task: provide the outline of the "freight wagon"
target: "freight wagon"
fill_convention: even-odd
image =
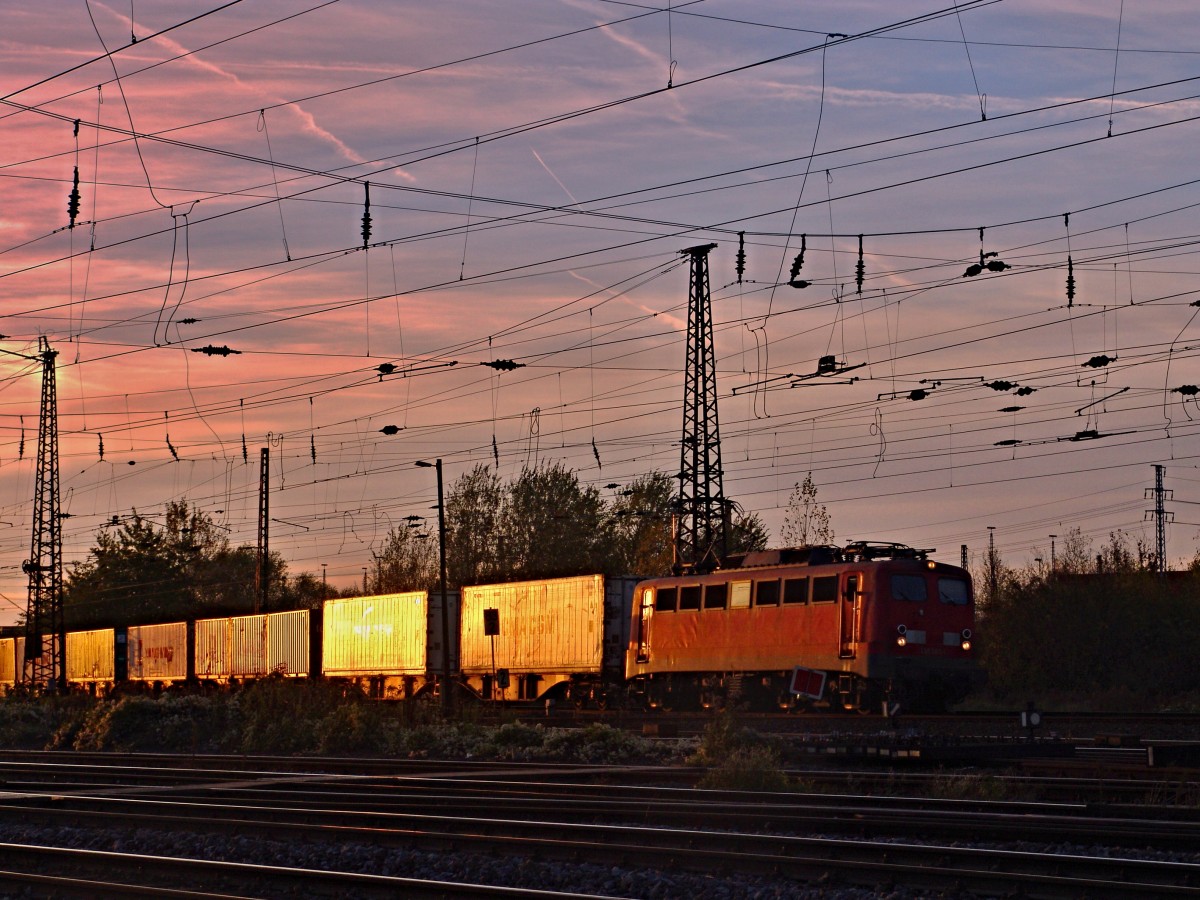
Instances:
[[[65,666],[66,678],[69,683],[82,685],[93,694],[116,681],[116,645],[115,630],[110,628],[85,631],[67,632],[65,644]]]
[[[175,622],[155,625],[131,626],[122,633],[123,629],[117,629],[118,655],[120,659],[120,641],[124,635],[126,674],[129,682],[151,686],[156,689],[186,681],[194,670],[193,648],[194,623]]]
[[[412,697],[429,695],[443,670],[443,638],[441,596],[423,591],[361,597],[328,599],[324,604],[322,615],[322,672],[325,677],[343,680],[356,685],[373,697]],[[447,630],[450,640],[450,672],[458,672],[457,629],[458,593],[447,593],[450,616]]]
[[[476,695],[486,700],[524,700],[561,699],[580,705],[591,701],[602,707],[619,698],[623,690],[623,651],[628,639],[629,615],[636,579],[584,576],[462,588],[461,620],[461,676],[465,685]]]
[[[17,650],[17,637],[8,637],[0,639],[0,692],[7,693],[12,690],[16,683],[21,680],[21,665],[18,661]]]
[[[195,621],[194,656],[196,678],[206,682],[222,684],[261,678],[271,675],[287,677],[308,677],[320,672],[320,636],[314,629],[318,620],[308,609],[283,612],[200,620]]]

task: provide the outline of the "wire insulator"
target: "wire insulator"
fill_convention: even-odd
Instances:
[[[865,271],[863,256],[863,237],[860,233],[858,237],[858,260],[856,266],[856,293],[861,295]]]
[[[1068,255],[1068,275],[1066,281],[1066,294],[1068,301],[1068,308],[1072,307],[1075,294],[1075,279],[1073,273],[1073,259]]]
[[[78,166],[74,166],[73,187],[70,193],[67,208],[69,216],[69,228],[73,229],[76,225],[76,221],[80,210],[80,203],[81,197],[79,187],[79,171]]]
[[[742,283],[745,267],[744,232],[739,232],[739,247],[736,258],[735,269],[737,276],[737,281],[740,285]]]
[[[362,224],[363,250],[368,248],[371,235],[371,228],[372,218],[370,214],[369,182],[364,182],[365,195],[364,200],[364,210],[362,218]]]
[[[793,260],[789,276],[789,282],[795,282],[800,271],[803,267],[806,249],[806,234],[802,236],[801,246],[799,254]]]

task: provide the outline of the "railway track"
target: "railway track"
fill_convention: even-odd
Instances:
[[[1083,803],[979,803],[917,797],[880,798],[861,795],[769,795],[645,786],[582,783],[595,778],[620,779],[620,771],[591,766],[566,778],[559,767],[510,766],[466,775],[457,762],[453,772],[359,776],[305,772],[293,761],[271,772],[261,758],[253,768],[232,769],[216,765],[163,766],[79,763],[63,767],[58,759],[39,765],[29,760],[0,762],[6,792],[0,796],[0,821],[52,831],[69,827],[95,834],[120,830],[155,835],[217,835],[234,839],[263,834],[292,844],[420,848],[446,853],[522,856],[598,865],[700,872],[725,879],[748,876],[790,880],[797,885],[831,880],[872,889],[891,884],[930,890],[1042,896],[1200,896],[1200,866],[1191,863],[1076,854],[965,846],[961,842],[1008,841],[1168,847],[1200,853],[1200,821],[1136,816],[1137,808],[1100,815]],[[151,861],[164,854],[146,853],[146,860],[120,859],[124,872],[176,866],[166,883],[203,891],[256,896],[276,894],[267,877],[285,882],[288,874]],[[25,875],[45,876],[52,852],[5,848],[5,860],[28,859]],[[404,890],[420,897],[453,894],[438,884]],[[336,884],[340,875],[333,873],[312,882]],[[83,865],[87,854],[66,855]],[[398,883],[376,885],[397,892]],[[104,856],[87,863],[103,866]]]

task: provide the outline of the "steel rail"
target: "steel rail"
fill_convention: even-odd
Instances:
[[[537,898],[548,900],[599,900],[600,895],[486,885],[307,868],[299,868],[165,856],[8,843],[0,843],[0,852],[7,868],[0,871],[0,886],[54,886],[54,896],[123,897],[143,895],[188,898],[249,898],[280,895],[285,892],[305,897],[370,898],[471,896]],[[137,872],[143,881],[118,883],[100,878],[115,871]],[[179,881],[212,885],[215,891],[173,888]],[[62,874],[47,876],[39,870],[50,867]],[[229,893],[222,886],[236,886],[238,893]],[[242,893],[242,887],[252,887],[253,893]],[[87,872],[98,873],[92,878],[84,877]],[[35,867],[38,871],[22,871],[26,868]]]
[[[319,825],[288,818],[286,809],[238,810],[247,816],[215,815],[213,807],[179,807],[157,801],[121,801],[105,812],[80,807],[78,798],[63,798],[51,808],[0,806],[0,814],[15,815],[22,821],[85,822],[112,827],[118,822],[163,831],[173,830],[288,835],[307,839],[368,842],[375,845],[431,846],[447,850],[481,850],[617,864],[755,874],[778,874],[803,880],[833,877],[853,883],[879,885],[890,881],[947,889],[1019,890],[1027,896],[1200,896],[1200,865],[1122,858],[1035,853],[923,844],[608,825],[582,825],[563,822],[406,815],[349,816],[357,825],[326,821]],[[908,816],[906,832],[927,833],[918,817]]]

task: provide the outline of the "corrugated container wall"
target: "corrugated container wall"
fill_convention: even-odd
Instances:
[[[285,612],[196,621],[195,650],[196,677],[217,679],[261,677],[273,673],[292,676],[310,674],[309,633],[310,612],[306,609]]]
[[[171,681],[187,679],[187,622],[142,626],[130,626],[127,631],[128,677],[134,681]]]
[[[17,638],[1,638],[0,643],[0,686],[10,688],[16,684],[18,671],[17,660]]]
[[[485,634],[484,609],[497,609],[499,632],[494,638],[495,667],[514,674],[563,672],[600,674],[603,665],[604,617],[604,576],[585,576],[462,588],[461,648],[462,672],[466,674],[487,674],[493,669],[493,637]]]
[[[229,633],[230,646],[228,658],[230,668],[228,674],[237,677],[252,677],[264,675],[268,672],[266,653],[266,644],[267,616],[263,614],[230,618]]]
[[[311,674],[310,641],[310,611],[306,609],[267,614],[266,628],[267,642],[267,672],[288,676],[307,676]]]
[[[113,628],[78,632],[68,632],[66,636],[66,657],[65,668],[67,680],[71,682],[111,682],[114,677],[114,656],[115,646]]]
[[[230,619],[204,619],[196,621],[195,634],[195,664],[197,678],[210,679],[228,677],[230,665],[229,660],[229,641]]]
[[[25,676],[25,669],[26,665],[25,654],[26,638],[22,636],[15,637],[15,648],[16,658],[15,663],[19,679],[23,680]]]
[[[407,592],[364,597],[328,599],[323,606],[323,673],[328,676],[388,675],[424,675],[427,664],[426,636],[428,613],[428,595],[424,592]]]

